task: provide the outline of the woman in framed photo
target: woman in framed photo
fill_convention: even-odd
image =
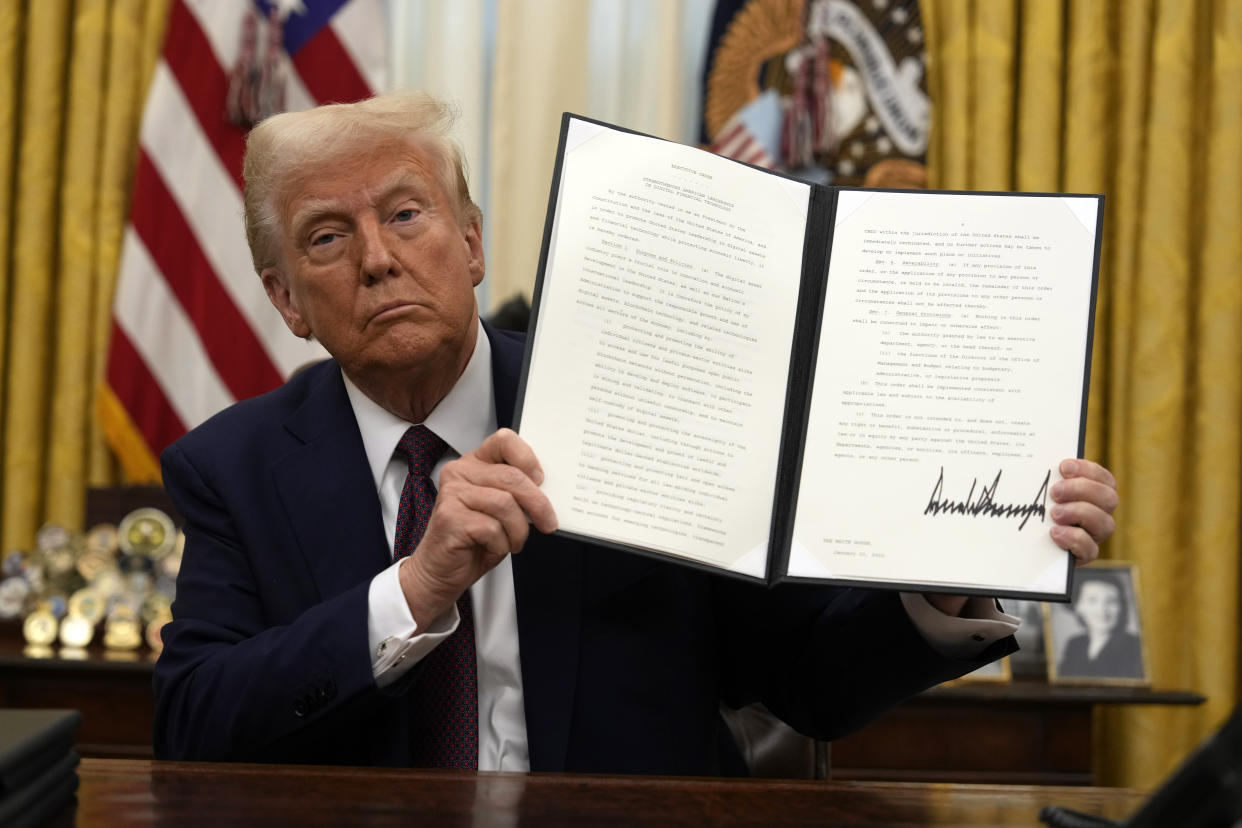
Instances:
[[[1060,676],[1078,678],[1144,678],[1142,647],[1139,637],[1126,630],[1131,615],[1125,587],[1116,573],[1108,570],[1080,570],[1077,574],[1072,606],[1072,612],[1085,631],[1067,640],[1057,671]]]

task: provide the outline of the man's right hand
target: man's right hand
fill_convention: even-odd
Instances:
[[[401,587],[420,631],[445,612],[467,588],[511,553],[519,553],[528,537],[530,523],[546,534],[557,527],[555,512],[539,486],[544,476],[531,447],[510,429],[499,429],[473,451],[443,466],[437,496],[424,537],[399,571]]]

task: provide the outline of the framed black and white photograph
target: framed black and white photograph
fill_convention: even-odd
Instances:
[[[1145,685],[1151,684],[1145,649],[1138,596],[1137,568],[1132,564],[1112,561],[1093,565],[1075,571],[1071,601],[1067,604],[1049,604],[1045,630],[1049,680],[1055,683]]]
[[[1015,636],[1020,649],[1009,657],[1013,677],[1020,678],[1035,678],[1044,679],[1048,673],[1048,663],[1045,644],[1045,606],[1042,602],[1012,599],[1006,599],[1002,601],[1004,612],[1020,618],[1020,624]]]

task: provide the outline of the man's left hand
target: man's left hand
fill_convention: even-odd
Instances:
[[[1052,486],[1050,494],[1054,504],[1049,511],[1054,524],[1050,531],[1052,540],[1075,556],[1075,564],[1080,566],[1094,561],[1099,556],[1099,547],[1115,530],[1114,512],[1119,502],[1116,480],[1109,470],[1092,461],[1080,459],[1066,459],[1059,465],[1063,479]]]
[[[1052,486],[1050,493],[1053,504],[1049,511],[1053,524],[1049,534],[1055,542],[1074,556],[1076,567],[1095,561],[1099,554],[1099,547],[1115,530],[1114,512],[1119,502],[1116,480],[1110,471],[1097,463],[1082,459],[1068,459],[1061,462],[1059,470],[1063,478]],[[956,616],[960,614],[967,600],[966,596],[943,594],[926,594],[927,601],[947,615]]]

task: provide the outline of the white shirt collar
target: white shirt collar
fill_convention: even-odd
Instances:
[[[459,456],[473,450],[497,428],[497,422],[492,378],[490,342],[479,323],[474,350],[464,372],[450,391],[425,419],[424,425],[448,444],[450,451]],[[377,490],[401,437],[409,426],[414,424],[399,418],[370,399],[342,372],[347,393],[361,433],[368,462]]]

